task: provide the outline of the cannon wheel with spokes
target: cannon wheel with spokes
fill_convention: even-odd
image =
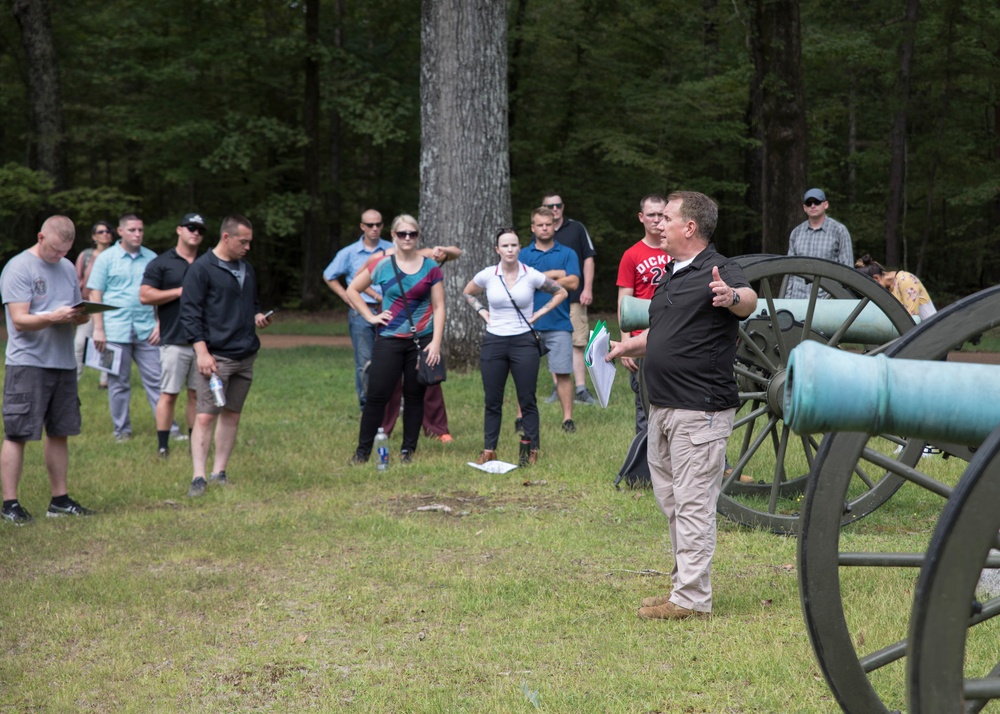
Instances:
[[[872,477],[909,482],[941,498],[942,508],[954,489],[919,468],[924,442],[904,439],[902,454],[894,459],[867,434],[833,432],[825,436],[816,457],[812,477],[808,479],[799,522],[798,569],[801,603],[807,629],[823,675],[843,711],[855,714],[877,714],[889,712],[868,676],[906,656],[907,644],[905,637],[866,654],[860,654],[861,636],[853,636],[845,615],[844,598],[856,595],[853,591],[843,592],[842,569],[861,567],[884,568],[914,568],[924,564],[925,554],[871,551],[864,553],[840,551],[841,531],[844,517],[843,506],[859,469],[872,472]],[[884,354],[897,359],[945,360],[951,352],[1000,324],[1000,285],[960,300],[908,332],[884,350]],[[969,461],[972,457],[975,447],[938,444],[950,454]]]
[[[975,591],[982,567],[992,548],[996,548],[1000,520],[1000,430],[995,429],[977,451],[941,514],[928,548],[916,587],[910,621],[907,669],[910,714],[967,714],[981,711],[990,700],[1000,698],[1000,664],[992,660],[993,668],[982,677],[966,677],[965,664],[968,629],[1000,614],[1000,597],[981,604],[975,601]],[[1000,564],[989,562],[994,569]]]
[[[743,323],[734,370],[740,393],[740,404],[726,453],[732,470],[727,469],[717,510],[730,519],[745,525],[765,528],[777,533],[792,533],[798,530],[800,498],[821,440],[821,435],[794,436],[782,419],[785,372],[790,351],[803,340],[816,340],[833,347],[866,351],[883,348],[885,343],[860,345],[846,341],[852,326],[866,308],[874,307],[894,329],[896,335],[903,335],[915,326],[912,318],[895,298],[878,283],[848,266],[821,259],[791,256],[750,255],[737,259],[759,299],[756,313]],[[843,523],[851,522],[879,507],[902,483],[895,478],[871,479],[863,472],[858,472],[855,486],[845,501]],[[774,305],[789,276],[802,276],[811,287],[800,321]],[[813,320],[822,290],[832,298],[857,300],[857,308],[835,326],[817,327]],[[897,457],[913,463],[920,455],[905,451]]]

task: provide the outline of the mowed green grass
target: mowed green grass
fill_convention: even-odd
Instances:
[[[454,444],[422,439],[414,465],[398,464],[399,432],[393,434],[390,470],[346,466],[357,440],[358,417],[350,349],[304,347],[261,352],[229,474],[233,484],[193,501],[184,496],[192,472],[185,444],[175,442],[169,463],[158,462],[152,416],[139,389],[133,389],[133,441],[120,446],[113,441],[106,400],[90,370],[81,385],[84,433],[71,441],[70,494],[100,514],[88,519],[46,519],[47,489],[40,444],[30,444],[19,496],[36,521],[22,529],[0,524],[0,712],[255,712],[259,711],[462,712],[830,712],[837,711],[815,660],[801,617],[794,564],[796,541],[721,521],[714,571],[715,615],[708,621],[646,622],[635,617],[640,598],[667,592],[671,562],[666,523],[649,491],[617,491],[611,486],[633,433],[632,395],[621,371],[609,407],[576,407],[577,435],[562,434],[558,406],[542,404],[542,464],[497,477],[466,466],[482,447],[482,389],[478,373],[450,373],[445,390]],[[905,549],[926,541],[934,520],[913,518],[941,507],[933,498],[907,486],[878,513],[849,530],[858,550],[885,541]],[[874,593],[858,605],[867,642],[891,641],[905,633],[914,572],[863,581]],[[511,385],[498,457],[513,461],[518,456]],[[905,706],[901,662],[878,676],[891,707]],[[549,394],[548,374],[541,375],[539,395]]]

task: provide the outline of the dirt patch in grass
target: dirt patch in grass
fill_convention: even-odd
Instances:
[[[525,510],[536,510],[555,511],[571,508],[576,497],[542,482],[532,482],[532,486],[525,487],[523,491],[489,495],[485,496],[472,492],[457,492],[449,494],[406,494],[390,498],[386,502],[393,516],[402,517],[414,514],[438,514],[450,517],[461,517],[476,514],[482,514],[509,507]]]

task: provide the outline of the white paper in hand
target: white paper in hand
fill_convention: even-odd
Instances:
[[[614,363],[604,361],[610,349],[610,335],[605,325],[602,321],[595,328],[585,354],[585,362],[600,403],[606,409],[616,373]]]

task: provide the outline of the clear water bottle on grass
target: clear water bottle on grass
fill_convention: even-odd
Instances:
[[[382,427],[379,427],[375,439],[378,457],[377,471],[384,471],[388,469],[389,465],[388,437]]]

